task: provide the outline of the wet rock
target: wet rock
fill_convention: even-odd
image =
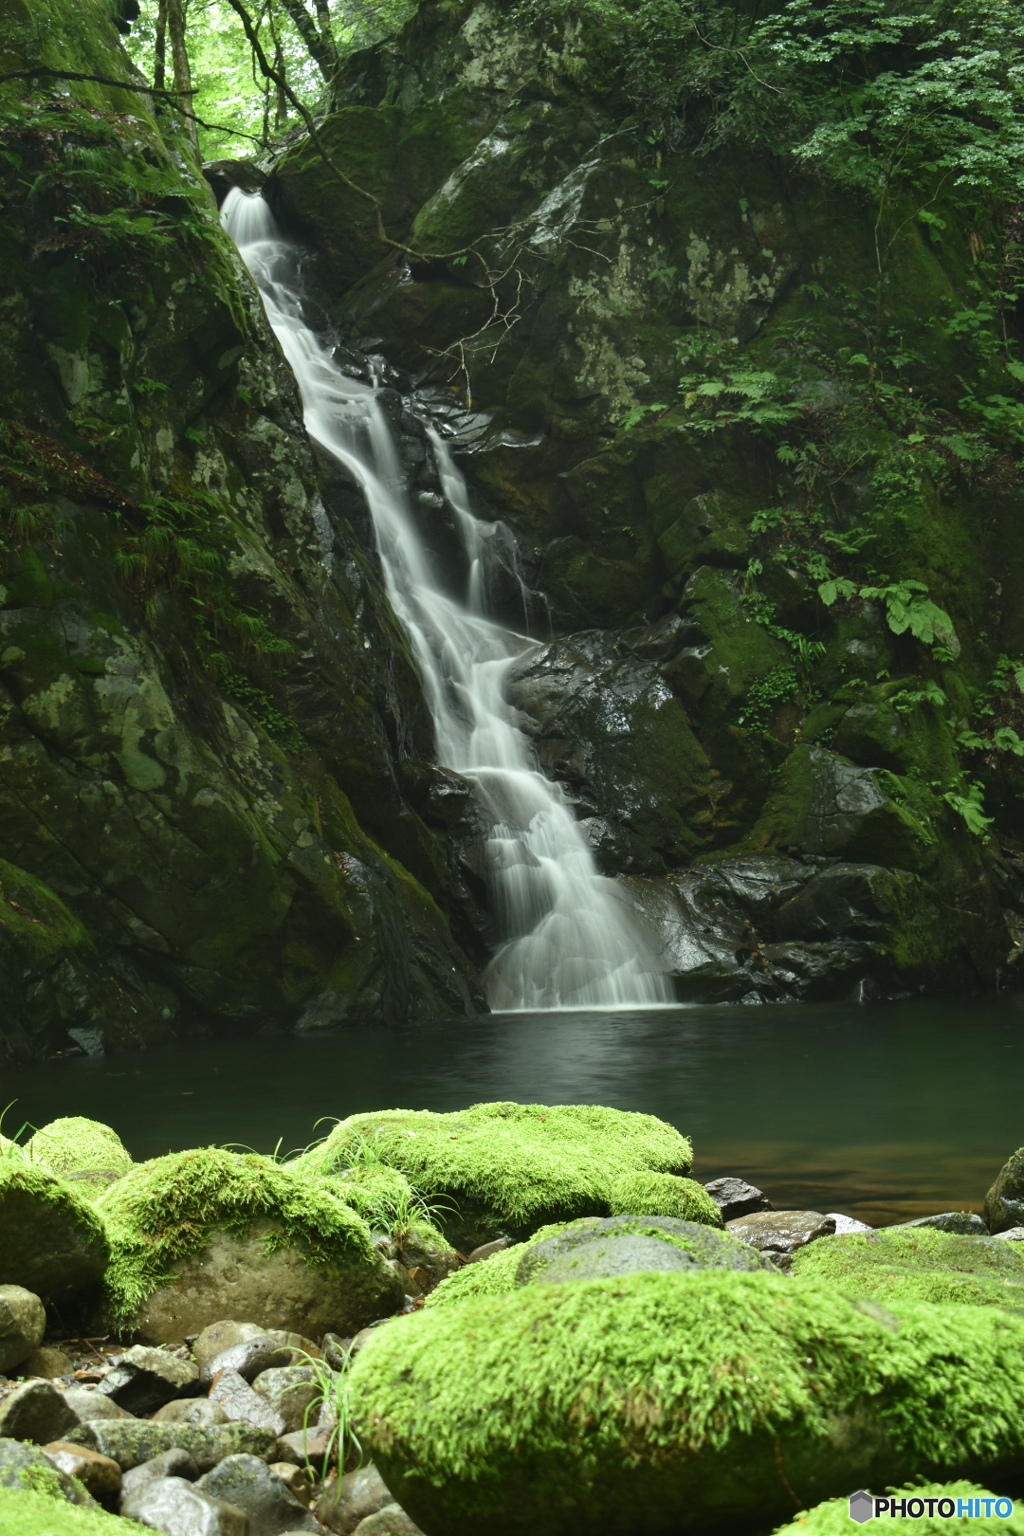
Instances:
[[[840,1213],[827,1213],[827,1217],[835,1222],[834,1235],[845,1235],[855,1233],[868,1233],[875,1230],[871,1226],[856,1219]]]
[[[0,1436],[42,1444],[61,1439],[80,1423],[74,1411],[67,1403],[64,1395],[49,1382],[33,1380],[19,1386],[0,1403]]]
[[[585,1218],[556,1235],[529,1245],[516,1270],[516,1285],[560,1284],[572,1281],[619,1277],[642,1272],[694,1271],[707,1269],[758,1270],[768,1266],[736,1238],[702,1224],[661,1217],[616,1217],[612,1218]]]
[[[207,1397],[181,1399],[168,1403],[151,1416],[154,1423],[212,1425],[226,1424],[229,1420],[222,1407]]]
[[[209,1496],[226,1502],[244,1510],[250,1520],[250,1536],[280,1536],[284,1533],[301,1531],[316,1532],[319,1528],[317,1521],[281,1480],[272,1473],[262,1460],[252,1456],[239,1455],[227,1458],[200,1480],[197,1488]]]
[[[253,1388],[284,1421],[284,1434],[300,1429],[307,1420],[313,1407],[323,1396],[323,1387],[312,1367],[297,1365],[263,1371],[253,1382]]]
[[[278,1478],[305,1509],[311,1508],[314,1497],[314,1483],[310,1472],[304,1467],[289,1461],[270,1462],[268,1469],[274,1476]]]
[[[125,1472],[122,1478],[121,1514],[127,1513],[125,1506],[130,1499],[137,1498],[149,1484],[170,1477],[175,1477],[195,1482],[200,1476],[199,1469],[189,1454],[180,1448],[176,1447],[167,1450],[155,1457]]]
[[[779,1268],[788,1268],[794,1253],[816,1239],[835,1233],[835,1223],[833,1218],[811,1211],[761,1211],[729,1221],[726,1230],[766,1256]]]
[[[73,1362],[65,1352],[55,1347],[36,1348],[22,1364],[20,1372],[23,1376],[53,1379],[71,1375],[74,1369]]]
[[[250,1524],[247,1515],[236,1507],[209,1497],[189,1482],[177,1477],[166,1477],[149,1483],[134,1497],[126,1501],[122,1513],[168,1536],[250,1536]]]
[[[99,1286],[109,1259],[109,1249],[103,1223],[95,1210],[52,1174],[16,1158],[0,1158],[0,1284],[13,1284],[35,1293],[44,1303],[64,1304]]]
[[[43,1451],[54,1466],[70,1477],[78,1479],[92,1496],[102,1502],[119,1494],[122,1484],[122,1473],[118,1464],[111,1459],[83,1447],[62,1441],[56,1441],[43,1446]]]
[[[6,1373],[19,1366],[31,1356],[41,1342],[46,1330],[45,1308],[37,1295],[19,1285],[0,1285],[0,1373]]]
[[[268,1331],[252,1323],[224,1318],[211,1323],[202,1329],[192,1344],[192,1355],[200,1374],[201,1381],[205,1384],[212,1378],[209,1368],[215,1359],[238,1345],[254,1340],[268,1337]]]
[[[93,1504],[92,1498],[83,1487],[52,1463],[48,1456],[39,1447],[11,1438],[0,1438],[0,1488],[29,1489],[78,1505]]]
[[[325,1334],[322,1341],[323,1357],[330,1368],[336,1371],[343,1369],[353,1342],[352,1338],[343,1338],[332,1332]]]
[[[97,1393],[107,1396],[131,1413],[137,1416],[148,1416],[171,1400],[199,1391],[199,1372],[194,1364],[152,1347],[137,1344],[126,1352],[97,1387]]]
[[[502,1237],[473,1249],[466,1259],[466,1263],[475,1263],[483,1261],[495,1254],[504,1251],[509,1245],[509,1239]]]
[[[279,1367],[290,1361],[292,1353],[280,1341],[280,1336],[263,1333],[240,1342],[219,1353],[204,1363],[200,1370],[200,1378],[204,1385],[209,1385],[222,1371],[236,1371],[246,1382],[252,1382],[256,1376],[273,1367]]]
[[[319,1466],[330,1453],[336,1439],[332,1426],[311,1425],[283,1435],[277,1441],[276,1453],[282,1460],[291,1462],[299,1467],[308,1464]]]
[[[379,1511],[363,1519],[355,1529],[354,1536],[424,1536],[420,1529],[397,1503],[391,1503]]]
[[[1003,1166],[985,1197],[983,1212],[985,1222],[991,1232],[1000,1233],[1018,1225],[1024,1225],[1024,1147],[1013,1154]]]
[[[267,1461],[274,1452],[276,1437],[270,1432],[244,1423],[230,1423],[220,1426],[157,1423],[142,1421],[100,1421],[86,1423],[64,1436],[74,1443],[86,1445],[115,1460],[126,1471],[154,1458],[167,1450],[178,1448],[187,1451],[201,1471],[208,1470],[231,1454],[253,1454]]]
[[[1001,1240],[1011,1242],[1017,1242],[1024,1241],[1024,1226],[1015,1226],[993,1235]]]
[[[109,1398],[92,1388],[72,1386],[64,1394],[65,1402],[82,1424],[98,1420],[111,1420],[134,1421],[134,1416]]]
[[[314,1509],[319,1521],[337,1536],[350,1536],[363,1520],[395,1502],[374,1464],[370,1464],[329,1482]]]
[[[770,1200],[756,1187],[737,1177],[722,1177],[708,1182],[704,1186],[707,1192],[719,1207],[723,1220],[727,1222],[754,1212],[775,1209]]]
[[[923,1217],[904,1223],[897,1224],[897,1229],[912,1228],[927,1228],[956,1235],[986,1237],[990,1235],[985,1222],[975,1213],[964,1211],[952,1211]]]
[[[277,1438],[285,1432],[287,1426],[283,1417],[235,1371],[226,1370],[220,1372],[210,1390],[210,1401],[215,1403],[222,1409],[229,1421],[248,1424],[267,1431]]]

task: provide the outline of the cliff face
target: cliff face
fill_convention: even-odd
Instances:
[[[133,81],[104,0],[31,6],[7,0],[0,9],[3,72],[38,65],[52,72],[2,86],[3,204],[0,269],[0,712],[0,1051],[15,1056],[146,1040],[172,1028],[324,1025],[350,1017],[395,1019],[476,1007],[476,982],[445,915],[471,904],[441,842],[422,817],[437,800],[430,725],[406,646],[382,594],[376,566],[321,483],[300,422],[298,400],[251,283],[219,225],[213,199],[172,113],[156,118],[147,95],[65,78],[70,72]]]
[[[1019,922],[1023,711],[1013,660],[1024,652],[1022,495],[1013,428],[988,430],[999,408],[1020,418],[1020,386],[1004,366],[1018,335],[1011,290],[1021,257],[1013,210],[938,182],[932,195],[894,192],[884,208],[771,152],[734,141],[704,154],[699,132],[653,133],[638,112],[596,6],[508,6],[426,4],[400,38],[350,60],[338,110],[279,159],[267,191],[283,219],[314,248],[330,314],[354,344],[371,348],[491,421],[463,461],[483,516],[500,517],[518,532],[533,583],[550,597],[556,638],[512,676],[544,764],[571,787],[606,872],[623,877],[663,924],[682,996],[712,999],[879,996],[925,987],[990,985],[1009,976]]]

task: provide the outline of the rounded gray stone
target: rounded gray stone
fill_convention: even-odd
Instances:
[[[585,1218],[553,1236],[528,1247],[516,1270],[516,1284],[563,1283],[575,1280],[619,1277],[630,1273],[688,1271],[718,1268],[737,1270],[759,1270],[768,1268],[767,1262],[747,1245],[723,1231],[701,1224],[668,1217]]]

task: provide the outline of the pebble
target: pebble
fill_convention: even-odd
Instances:
[[[510,1246],[508,1238],[502,1237],[481,1245],[472,1250],[466,1260],[467,1264],[481,1262],[500,1252],[504,1251]]]
[[[78,1387],[70,1387],[64,1394],[64,1399],[68,1407],[72,1409],[81,1423],[99,1420],[122,1420],[133,1421],[135,1417],[110,1398],[90,1388]]]
[[[308,1462],[314,1465],[321,1464],[331,1451],[335,1437],[331,1426],[311,1426],[280,1436],[277,1442],[276,1453],[282,1461],[290,1461],[301,1466]]]
[[[229,1422],[226,1414],[220,1405],[206,1397],[178,1399],[166,1404],[152,1415],[151,1423],[172,1423],[217,1425]]]
[[[201,1377],[204,1384],[212,1383],[222,1372],[234,1372],[248,1383],[267,1370],[290,1363],[292,1353],[276,1339],[264,1334],[255,1338],[243,1341],[220,1353],[207,1362],[201,1369]]]
[[[362,1520],[355,1529],[354,1536],[423,1536],[422,1532],[397,1503],[392,1503],[375,1513]]]
[[[264,1370],[252,1383],[253,1388],[284,1421],[284,1433],[294,1432],[315,1419],[313,1408],[323,1399],[323,1387],[312,1367],[299,1365]]]
[[[269,1464],[268,1470],[282,1481],[288,1489],[305,1508],[309,1509],[312,1505],[314,1494],[314,1483],[308,1470],[289,1461],[277,1461]]]
[[[21,1365],[21,1372],[24,1376],[48,1379],[56,1379],[72,1375],[74,1368],[73,1362],[65,1352],[56,1347],[41,1347],[34,1350]]]

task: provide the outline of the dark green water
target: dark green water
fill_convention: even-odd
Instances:
[[[388,1106],[452,1111],[482,1100],[598,1103],[660,1115],[694,1138],[697,1177],[738,1172],[764,1187],[778,1204],[838,1210],[880,1222],[962,1205],[978,1207],[998,1167],[1024,1140],[1024,997],[960,996],[879,1006],[700,1007],[649,1012],[494,1015],[475,1021],[442,1021],[394,1030],[355,1027],[312,1036],[192,1044],[107,1058],[71,1059],[4,1073],[2,1103],[17,1100],[3,1122],[7,1135],[25,1120],[37,1126],[59,1115],[84,1114],[113,1124],[136,1159],[195,1145],[238,1142],[260,1151],[301,1147],[328,1128],[313,1129],[317,1119]]]

